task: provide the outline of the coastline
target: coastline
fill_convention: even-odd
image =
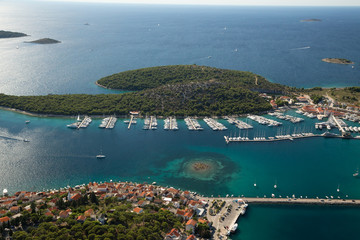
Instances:
[[[66,115],[48,114],[44,114],[34,113],[18,109],[5,107],[4,106],[0,106],[0,110],[2,110],[9,111],[34,117],[53,118],[72,118],[76,116],[77,115]],[[86,115],[95,118],[104,118],[104,116],[112,116],[110,115],[99,115],[79,114],[82,115]],[[209,117],[216,118],[221,118],[224,116],[213,116],[207,115],[209,116],[194,116],[192,117],[199,118]],[[245,117],[248,113],[244,114],[238,115],[230,115],[228,116],[235,117]],[[129,118],[130,114],[128,115],[116,115],[116,117],[121,118]],[[175,116],[176,118],[183,119],[187,117],[188,116]],[[162,119],[166,118],[166,116],[157,116],[157,118]],[[269,113],[267,112],[262,112],[257,114],[262,115]],[[146,117],[140,114],[139,114],[138,118],[144,118]]]

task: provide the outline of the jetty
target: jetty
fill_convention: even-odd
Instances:
[[[223,131],[228,129],[221,123],[212,118],[205,117],[204,120],[207,125],[214,131]]]
[[[114,116],[110,116],[112,117],[108,117],[104,118],[99,126],[99,128],[113,129],[115,126],[115,124],[117,120],[118,119]]]
[[[268,127],[278,126],[282,125],[282,123],[277,121],[260,116],[256,115],[248,115],[247,117],[252,120],[258,122],[260,124],[270,126]]]
[[[232,117],[225,117],[223,118],[229,122],[229,123],[234,125],[241,130],[253,129],[253,126],[243,121],[236,119]]]
[[[169,117],[165,119],[164,122],[164,130],[178,130],[178,125],[175,117]]]
[[[199,131],[203,130],[203,129],[196,119],[189,117],[188,117],[184,119],[187,126],[190,131]]]

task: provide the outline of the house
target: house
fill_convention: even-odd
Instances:
[[[1,218],[0,219],[0,226],[2,226],[2,225],[7,223],[10,222],[10,218],[6,216]]]
[[[55,218],[54,214],[50,211],[47,212],[43,215],[50,217],[52,217],[53,220],[55,220]]]
[[[133,209],[133,213],[134,212],[138,214],[142,213],[143,211],[143,209],[138,207],[137,207]]]
[[[94,215],[94,210],[92,209],[88,209],[88,210],[84,212],[84,216],[89,217],[92,215]]]
[[[198,221],[198,223],[204,224],[209,226],[210,228],[211,223],[209,221],[202,218],[199,218]]]
[[[165,240],[181,240],[182,238],[182,236],[180,232],[175,228],[174,228],[166,235]]]
[[[81,194],[77,193],[71,197],[70,200],[71,201],[77,201],[82,197]]]
[[[59,216],[61,218],[65,218],[69,217],[69,216],[71,213],[71,209],[67,209],[67,210],[60,211]]]
[[[18,213],[20,211],[20,207],[18,206],[14,206],[10,208],[10,211],[13,213]]]
[[[270,103],[273,109],[277,109],[278,106],[277,105],[274,100],[271,100]]]
[[[185,230],[194,233],[196,225],[197,225],[197,221],[193,219],[189,219],[186,224],[185,226]]]
[[[8,212],[5,210],[0,210],[0,217],[6,214]]]
[[[83,215],[81,215],[77,217],[77,222],[82,223],[84,223],[86,219],[87,218]]]
[[[301,97],[297,97],[296,99],[298,102],[307,103],[308,101],[309,100],[305,97],[299,96]]]

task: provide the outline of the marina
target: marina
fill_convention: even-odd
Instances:
[[[68,124],[67,127],[73,129],[87,128],[92,121],[92,120],[89,116],[85,116],[83,120],[80,119],[80,116],[77,117],[77,122],[71,123],[73,124]]]
[[[208,126],[214,131],[223,131],[228,129],[221,123],[212,118],[205,117],[204,119],[203,119]]]
[[[245,122],[235,118],[231,117],[224,117],[225,120],[227,120],[227,122],[234,125],[241,130],[253,129],[253,126]]]
[[[117,120],[117,118],[113,116],[108,117],[104,118],[99,126],[99,128],[112,129],[115,127],[115,124]]]
[[[279,119],[289,121],[293,123],[298,123],[304,121],[304,119],[299,117],[295,117],[290,115],[284,115],[283,113],[277,112],[272,112],[274,113],[269,113],[269,115],[274,116]]]
[[[283,123],[270,119],[266,118],[262,116],[254,115],[248,115],[247,117],[252,120],[258,122],[259,124],[266,125],[269,127],[277,126],[281,126],[282,124]]]
[[[164,130],[174,130],[174,131],[178,130],[178,125],[175,117],[169,117],[165,119],[164,120]]]
[[[200,131],[204,130],[199,123],[195,118],[188,117],[184,119],[185,122],[187,126],[190,131]]]

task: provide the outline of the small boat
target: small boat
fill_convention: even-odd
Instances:
[[[23,139],[24,142],[29,142],[31,141],[27,139]]]
[[[340,189],[338,184],[337,192],[340,192]]]
[[[156,182],[152,182],[152,185],[156,185],[157,183]]]
[[[28,124],[30,123],[30,120],[26,120],[25,123]]]
[[[256,181],[254,184],[254,187],[257,187]]]
[[[231,227],[230,231],[231,233],[235,232],[238,226],[238,224],[236,223]]]
[[[97,155],[96,156],[97,159],[102,159],[106,158],[106,156],[101,154]]]
[[[354,172],[353,177],[360,177],[359,170],[358,168],[355,173]]]
[[[3,189],[3,196],[8,196],[8,190],[7,189]]]

